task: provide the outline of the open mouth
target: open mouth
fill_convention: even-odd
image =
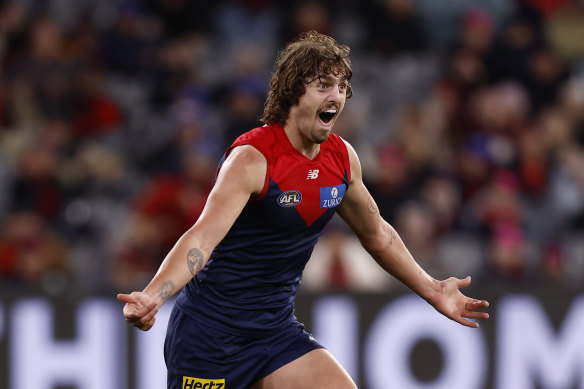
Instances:
[[[322,122],[326,124],[327,124],[333,119],[337,112],[335,109],[329,109],[320,113],[319,112],[319,117]]]

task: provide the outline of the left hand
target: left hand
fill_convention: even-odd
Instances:
[[[469,327],[478,328],[479,324],[473,321],[467,320],[467,318],[474,319],[489,319],[489,313],[479,311],[479,309],[486,308],[490,305],[487,301],[470,298],[462,294],[459,289],[469,286],[471,282],[471,277],[469,276],[464,279],[460,279],[453,277],[438,282],[439,286],[439,291],[432,299],[431,304],[434,308],[447,317],[461,324]]]

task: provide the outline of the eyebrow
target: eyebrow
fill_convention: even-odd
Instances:
[[[331,75],[319,73],[315,78],[315,79],[319,79],[321,81],[333,82],[335,81],[335,77],[331,76]],[[347,77],[341,77],[343,78],[339,78],[339,83],[346,83],[348,82]]]

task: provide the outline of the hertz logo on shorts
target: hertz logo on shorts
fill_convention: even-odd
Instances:
[[[193,377],[183,376],[182,389],[225,389],[225,379],[205,379]]]

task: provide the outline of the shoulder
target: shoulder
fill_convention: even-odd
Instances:
[[[351,175],[351,182],[355,179],[361,179],[361,166],[359,158],[355,150],[351,144],[345,140],[339,137],[342,141],[347,151],[348,157],[348,162],[350,167]]]
[[[347,150],[350,159],[356,159],[358,162],[358,156],[355,150],[351,144],[347,141],[339,137],[342,142],[344,146]]]
[[[265,165],[266,159],[262,152],[257,149],[254,145],[250,144],[242,144],[231,147],[231,151],[227,157],[225,163],[231,163],[231,164],[235,162],[247,165],[257,165],[255,164]]]
[[[332,132],[327,139],[323,144],[324,148],[334,152],[340,152],[350,159],[357,158],[357,155],[354,149],[349,142],[340,136]]]
[[[277,125],[268,125],[255,128],[239,136],[227,150],[226,154],[230,154],[232,150],[236,147],[244,145],[250,145],[263,154],[266,159],[270,159],[271,155],[278,154],[273,150],[283,146],[281,146],[281,142],[278,141],[278,133],[281,128]]]
[[[243,182],[250,192],[256,194],[262,192],[267,170],[267,161],[264,155],[254,146],[246,144],[238,146],[233,146],[217,174],[217,181]]]
[[[350,171],[350,179],[352,179],[353,174],[357,174],[359,178],[361,169],[359,159],[355,150],[348,141],[347,141],[340,136],[332,132],[324,144],[326,149],[333,152],[337,153],[337,155],[341,155],[345,165]]]

